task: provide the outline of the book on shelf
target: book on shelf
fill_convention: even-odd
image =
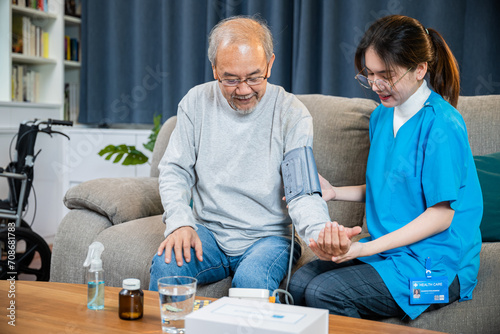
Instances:
[[[79,61],[79,42],[77,38],[72,38],[68,36],[65,36],[65,52],[64,59],[67,60],[75,61]]]
[[[43,57],[48,58],[48,49],[49,37],[47,32],[46,32],[40,27],[32,23],[31,18],[29,17],[17,14],[13,14],[12,19],[12,52],[29,56]]]
[[[65,83],[64,100],[64,119],[72,121],[77,122],[79,111],[79,101],[80,97],[79,84],[77,83]]]
[[[69,36],[65,36],[64,38],[65,44],[65,52],[64,59],[66,60],[70,60],[70,56],[71,52],[70,49],[70,38]]]
[[[19,7],[28,8],[41,11],[48,12],[48,0],[12,0],[12,4],[19,6]]]
[[[40,73],[31,69],[25,65],[14,65],[12,68],[12,75],[11,79],[12,85],[12,100],[19,102],[39,102],[40,77]]]
[[[72,61],[79,61],[79,41],[75,38],[71,38],[70,41],[70,49],[71,55],[70,57]]]
[[[42,32],[42,57],[47,58],[49,58],[49,36],[48,32]]]

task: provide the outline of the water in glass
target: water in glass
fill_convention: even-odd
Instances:
[[[196,289],[190,286],[167,286],[159,289],[160,305],[161,310],[162,326],[163,331],[167,333],[184,333],[184,317],[193,311],[194,302]]]

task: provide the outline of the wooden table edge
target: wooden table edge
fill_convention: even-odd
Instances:
[[[85,284],[80,284],[53,282],[25,281],[15,281],[14,299],[8,297],[11,285],[11,281],[1,281],[0,286],[0,308],[7,312],[6,308],[8,307],[11,300],[18,301],[24,303],[31,298],[35,299],[37,291],[45,290],[50,287],[54,299],[64,298],[65,293],[71,293],[79,299],[78,307],[80,312],[87,312],[92,315],[100,311],[90,311],[86,309],[86,296],[87,288]],[[352,318],[334,315],[329,315],[329,333],[395,333],[424,334],[441,333],[434,331],[386,323],[377,321],[356,319]],[[157,330],[153,331],[149,330],[148,333],[161,333],[159,305],[154,303],[158,301],[158,292],[154,291],[144,290],[145,307],[144,312],[144,318],[148,317],[148,321],[150,328],[152,322],[157,321]],[[118,304],[118,294],[121,288],[105,286],[105,306],[108,308],[106,312],[116,312],[116,318],[118,318],[117,310]],[[127,326],[135,328],[130,330],[137,331],[137,322],[121,320],[116,327],[105,331],[108,333],[128,333]],[[0,329],[8,329],[12,330],[14,327],[7,325],[8,316],[0,323]],[[217,298],[212,298],[196,296],[196,299],[213,301]],[[22,314],[22,305],[17,304],[17,308],[18,314]],[[48,328],[46,327],[40,327],[40,333],[46,333]],[[80,328],[76,331],[81,333],[86,332]],[[49,317],[42,320],[50,321]]]

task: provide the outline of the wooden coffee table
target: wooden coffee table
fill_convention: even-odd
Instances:
[[[162,333],[158,296],[158,292],[144,291],[145,306],[143,319],[131,321],[121,320],[118,315],[118,294],[121,288],[111,287],[105,287],[105,310],[96,311],[87,309],[87,285],[49,282],[17,281],[12,285],[10,281],[0,281],[0,333],[158,333]],[[372,321],[355,319],[341,316],[329,315],[329,333],[439,333],[437,332]],[[15,327],[7,324],[15,318]],[[11,312],[8,308],[12,309],[11,305],[15,305],[15,311]],[[10,314],[16,316],[9,319]],[[206,299],[201,296],[197,299]]]

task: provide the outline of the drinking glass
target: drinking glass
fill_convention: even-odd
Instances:
[[[181,334],[185,333],[184,317],[193,311],[197,282],[195,278],[184,276],[171,276],[158,279],[158,286],[162,325],[162,329],[164,333],[177,334]]]

